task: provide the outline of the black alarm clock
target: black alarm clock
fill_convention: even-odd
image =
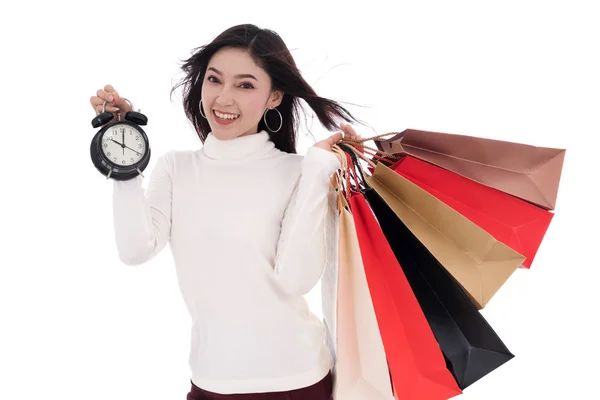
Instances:
[[[118,113],[119,119],[104,126],[94,135],[90,147],[90,155],[93,163],[97,170],[108,178],[122,181],[132,179],[141,174],[149,164],[151,153],[148,137],[141,126],[147,124],[147,117],[138,110],[126,112],[125,120],[121,120]],[[113,114],[105,111],[106,100],[103,105],[102,113],[98,114],[92,121],[93,128],[97,128],[105,124],[114,118]],[[133,105],[129,100],[125,99],[131,105],[133,110]]]

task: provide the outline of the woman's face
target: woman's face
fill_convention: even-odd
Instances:
[[[202,110],[208,121],[212,132],[218,139],[226,140],[241,136],[257,133],[258,125],[266,110],[280,105],[283,94],[279,91],[271,92],[271,80],[267,73],[255,63],[251,57],[245,50],[233,48],[223,48],[213,55],[208,64],[202,87]]]

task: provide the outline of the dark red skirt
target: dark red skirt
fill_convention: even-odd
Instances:
[[[233,394],[220,394],[207,391],[198,387],[192,383],[191,391],[187,394],[186,400],[308,400],[332,400],[333,383],[332,374],[330,373],[320,381],[308,387],[282,392]]]

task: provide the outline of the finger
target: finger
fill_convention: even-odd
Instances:
[[[348,130],[349,125],[346,123],[342,122],[340,125],[340,128],[343,132],[345,137],[350,135],[349,128]]]
[[[102,89],[100,89],[96,92],[96,96],[100,98],[104,101],[112,102],[114,101],[114,97],[113,94],[106,91]]]
[[[90,99],[90,104],[95,107],[95,106],[99,105],[101,106],[104,104],[105,100],[97,96],[92,96]],[[106,104],[112,104],[110,102]]]
[[[109,93],[115,92],[116,92],[116,91],[113,86],[109,85],[105,85],[104,90],[107,92],[111,92]]]
[[[118,107],[119,107],[119,109],[125,112],[131,111],[132,109],[131,105],[123,98],[116,92],[113,93],[114,97],[114,105]]]
[[[331,145],[338,143],[343,137],[343,136],[342,132],[337,132],[329,137],[327,140],[328,144]]]
[[[348,124],[346,124],[346,130],[350,136],[356,138],[354,137],[359,137],[359,136],[355,130],[352,125]]]
[[[100,110],[101,109],[105,102],[105,100],[97,96],[92,96],[90,99],[90,104],[96,109],[97,106],[100,106]],[[112,103],[106,103],[106,110],[112,109],[117,110],[120,109]]]
[[[349,139],[350,140],[360,140],[360,135],[357,134],[353,127],[349,124],[345,123],[341,123],[340,126],[342,129],[344,133],[344,137]]]
[[[117,107],[106,105],[106,106],[104,109],[105,112],[117,112],[121,110]],[[99,104],[94,106],[94,110],[98,113],[102,113],[103,111],[103,105],[101,104]]]
[[[111,99],[109,101],[113,102],[119,109],[125,112],[131,111],[132,109],[130,104],[125,100],[121,97],[112,85],[107,85],[104,87],[104,91],[108,93],[110,98]]]

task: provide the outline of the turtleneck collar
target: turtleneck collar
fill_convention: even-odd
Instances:
[[[254,159],[259,158],[271,150],[275,147],[274,143],[270,140],[269,134],[264,130],[257,132],[259,133],[234,138],[229,140],[221,140],[214,136],[212,132],[207,135],[203,147],[204,154],[211,159],[220,160],[233,160]]]

